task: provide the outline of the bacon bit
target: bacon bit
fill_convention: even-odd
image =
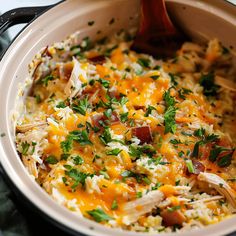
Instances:
[[[117,113],[113,112],[111,116],[110,120],[112,123],[113,124],[118,123],[120,121],[118,116]]]
[[[141,126],[143,127],[138,127],[132,128],[132,135],[137,137],[141,142],[141,144],[148,143],[152,142],[152,136],[150,126]]]
[[[108,92],[108,95],[112,98],[120,99],[120,93],[115,89],[111,88]]]
[[[220,146],[222,146],[228,148],[232,148],[232,144],[228,137],[226,136],[222,137],[220,138],[222,139],[217,140],[216,144]]]
[[[97,55],[99,56],[95,56],[90,58],[87,58],[92,62],[96,64],[103,64],[106,60],[105,56],[101,55]]]
[[[145,106],[138,105],[134,105],[134,109],[137,110],[142,110],[140,109],[145,110]]]
[[[161,212],[161,217],[163,218],[163,222],[165,226],[182,225],[186,220],[186,218],[181,211],[178,210],[174,211],[170,211],[167,209]]]
[[[205,170],[205,166],[200,162],[196,160],[192,160],[192,161],[194,168],[195,169],[194,174],[198,175],[200,172],[204,172]]]
[[[208,143],[204,145],[199,147],[199,152],[201,156],[201,159],[204,160],[208,159],[208,158],[210,154],[210,152],[212,148],[212,143]]]
[[[108,120],[113,124],[119,123],[119,121],[120,121],[118,116],[117,113],[113,112],[110,118],[108,118],[102,113],[97,114],[91,117],[93,126],[100,127],[102,127],[99,121],[103,121],[104,122]]]
[[[194,167],[194,173],[189,173],[188,169],[186,167],[186,174],[189,175],[193,174],[195,175],[199,175],[200,173],[205,171],[205,167],[201,162],[196,160],[192,160],[192,163]]]

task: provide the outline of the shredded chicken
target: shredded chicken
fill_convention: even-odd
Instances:
[[[198,176],[198,180],[203,181],[208,183],[214,188],[229,201],[231,205],[235,208],[236,208],[236,194],[234,191],[222,178],[215,174],[203,172],[201,172]]]
[[[40,127],[48,125],[47,124],[47,122],[39,122],[31,124],[17,125],[16,128],[17,132],[25,133],[26,132],[36,127]]]
[[[156,191],[152,191],[145,195],[141,198],[135,200],[124,204],[123,209],[124,215],[123,220],[122,220],[124,224],[129,225],[134,222],[138,220],[139,217],[149,212],[154,208],[157,207],[164,198],[164,194],[161,191],[157,190]]]
[[[201,202],[203,203],[208,202],[215,201],[225,198],[222,196],[216,195],[218,196],[213,196],[211,197],[198,200],[185,203],[191,205]]]
[[[81,91],[82,85],[81,76],[84,80],[86,77],[86,71],[81,68],[81,64],[74,58],[73,59],[74,66],[73,69],[71,73],[71,75],[67,84],[66,85],[65,89],[65,93],[68,97],[72,98],[73,97]]]

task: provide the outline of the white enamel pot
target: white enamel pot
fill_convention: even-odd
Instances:
[[[18,95],[19,84],[24,82],[28,74],[28,64],[36,53],[42,48],[55,42],[61,41],[74,32],[79,31],[81,35],[81,39],[88,36],[94,39],[103,35],[108,35],[113,31],[117,31],[121,29],[126,29],[138,25],[139,9],[139,0],[67,0],[51,8],[42,14],[29,24],[17,37],[5,53],[0,63],[0,133],[5,135],[1,135],[0,142],[0,160],[3,171],[10,183],[13,189],[20,193],[21,197],[25,199],[42,213],[62,228],[76,235],[80,233],[87,235],[106,236],[106,235],[121,236],[127,236],[150,235],[146,233],[125,232],[120,230],[107,228],[97,223],[84,218],[78,217],[65,208],[54,202],[48,194],[33,180],[32,180],[24,167],[16,150],[14,142],[14,131],[12,123],[11,116]],[[166,0],[168,10],[173,20],[194,39],[201,40],[217,37],[223,42],[225,46],[236,47],[236,7],[228,2],[221,0]],[[214,235],[224,235],[236,231],[236,216],[217,224],[213,225],[197,230],[181,233],[182,236]],[[88,26],[88,21],[95,21],[94,25]],[[22,22],[22,16],[17,18],[17,22]],[[113,24],[108,24],[113,17],[115,20]],[[15,22],[8,22],[9,25]],[[174,235],[172,234],[161,234],[164,235]]]

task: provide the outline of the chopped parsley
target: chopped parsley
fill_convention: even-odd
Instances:
[[[114,210],[118,209],[118,204],[116,199],[114,199],[111,206],[111,209]]]
[[[185,153],[181,150],[178,154],[179,157],[183,157]]]
[[[73,146],[73,141],[75,141],[79,143],[79,144],[83,146],[86,145],[91,145],[93,144],[89,139],[88,133],[86,129],[85,130],[79,131],[80,130],[71,131],[67,137],[66,136],[66,140],[61,142],[60,145],[62,150],[64,154],[68,154],[69,153]]]
[[[199,147],[202,145],[213,142],[217,141],[219,138],[219,136],[214,134],[206,135],[205,134],[205,129],[202,128],[197,130],[194,133],[194,134],[196,137],[200,137],[202,139],[198,141],[197,141],[194,146],[193,152],[192,153],[192,157],[198,157],[199,155]]]
[[[149,77],[153,79],[153,80],[157,80],[160,76],[161,75],[153,75]]]
[[[143,67],[148,68],[150,67],[150,63],[151,63],[150,59],[146,58],[139,58],[137,61],[137,63]]]
[[[110,82],[101,78],[97,81],[103,86],[103,87],[107,89],[108,87],[109,89],[110,83]]]
[[[80,130],[71,131],[69,134],[69,138],[70,138],[75,141],[79,143],[79,144],[83,146],[86,145],[92,145],[92,143],[89,139],[89,136],[87,130],[85,129],[86,130],[78,131]]]
[[[179,206],[168,207],[167,209],[169,212],[173,212],[177,210],[181,209],[181,206],[177,205]]]
[[[112,114],[112,109],[110,108],[104,111],[104,115],[108,118],[110,118]]]
[[[181,88],[178,92],[180,98],[184,99],[187,97],[184,95],[190,95],[188,94],[192,93],[192,91],[188,89],[184,88]]]
[[[90,105],[88,101],[88,97],[87,96],[86,98],[79,100],[77,104],[75,103],[72,104],[72,109],[76,112],[80,113],[80,114],[85,116],[86,114],[87,109],[91,106]]]
[[[162,183],[159,182],[155,184],[156,185],[151,188],[152,191],[156,190],[162,186]]]
[[[192,160],[186,160],[186,165],[189,173],[194,173],[195,171],[194,164],[193,166]]]
[[[140,149],[137,148],[132,145],[130,145],[129,148],[129,154],[133,160],[132,156],[133,157],[135,158],[135,159],[140,157],[142,153],[140,150]]]
[[[53,155],[49,155],[51,156],[48,156],[45,160],[46,163],[51,164],[57,164],[58,162],[57,158]]]
[[[63,108],[67,107],[65,103],[63,101],[59,102],[56,106],[56,108]]]
[[[117,156],[122,150],[118,148],[116,148],[112,150],[106,152],[107,155],[112,155]]]
[[[152,106],[148,105],[148,107],[145,114],[143,115],[146,117],[147,117],[151,114],[153,110],[156,110],[156,108]]]
[[[170,143],[175,145],[178,144],[182,144],[182,142],[181,141],[176,139],[172,139],[171,141],[170,139]]]
[[[42,100],[39,94],[36,94],[35,97],[36,103],[38,104],[42,102]]]
[[[142,178],[143,182],[148,185],[151,184],[151,180],[147,177],[146,176]]]
[[[120,119],[122,123],[123,121],[123,123],[127,121],[128,119],[128,114],[130,113],[127,112],[125,113],[120,114]]]
[[[87,211],[88,214],[97,222],[102,222],[112,220],[113,218],[111,217],[102,210],[103,209],[98,208],[90,211]]]
[[[165,133],[165,134],[169,132],[174,133],[175,133],[176,129],[176,125],[175,118],[177,108],[174,107],[175,103],[175,99],[170,94],[170,89],[164,93],[163,98],[166,104],[166,110],[164,115]]]
[[[176,127],[175,117],[177,108],[175,108],[172,106],[170,106],[166,111],[164,115],[165,132],[165,134],[170,132],[174,134],[176,130],[177,126]]]
[[[135,177],[135,173],[131,171],[127,170],[126,170],[122,172],[121,175],[123,177]]]
[[[68,154],[72,148],[73,146],[73,140],[69,137],[68,136],[66,140],[61,142],[60,145],[61,148],[64,154]]]
[[[170,95],[170,88],[169,90],[165,92],[163,96],[163,100],[165,101],[167,109],[168,108],[171,106],[174,106],[176,102],[175,101],[174,97]]]
[[[121,106],[123,106],[128,102],[128,98],[124,96],[122,96],[119,102]]]
[[[93,175],[82,172],[79,171],[79,170],[72,168],[70,169],[65,171],[65,174],[69,177],[74,181],[73,185],[71,187],[72,189],[76,188],[79,184],[83,184],[81,185],[84,186],[86,178],[90,176],[91,178]]]
[[[101,170],[100,169],[99,174],[103,175],[105,179],[110,179],[110,177],[106,171],[107,170]]]
[[[116,49],[117,47],[118,49],[118,45],[115,45],[110,48],[106,49],[105,53],[104,51],[104,56],[110,57],[109,56],[111,55],[112,51]]]
[[[170,75],[171,82],[173,85],[174,86],[178,85],[178,82],[176,80],[176,75],[175,75],[171,73],[169,73],[169,77]]]
[[[136,196],[137,198],[141,198],[142,196],[142,192],[136,192]]]
[[[201,128],[194,131],[194,136],[199,137],[203,137],[203,136],[205,133],[205,129]]]
[[[204,95],[207,96],[216,96],[219,88],[221,87],[215,84],[215,77],[214,73],[211,72],[207,74],[203,74],[201,77],[199,82],[202,87],[204,88],[203,91]]]
[[[54,80],[55,78],[51,75],[49,75],[45,77],[38,80],[37,83],[38,84],[43,84],[46,88],[48,86],[48,82]]]
[[[29,149],[30,145],[30,144],[25,141],[26,142],[22,142],[21,145],[21,153],[24,155],[26,155]]]
[[[77,156],[73,156],[72,158],[75,165],[80,165],[84,163],[84,161],[82,157],[78,155]]]
[[[101,141],[104,145],[107,145],[110,141],[111,143],[112,139],[110,131],[108,127],[105,127],[104,131],[99,137]]]
[[[232,149],[223,147],[222,146],[214,145],[212,150],[210,151],[209,160],[213,162],[215,162],[216,161],[218,166],[221,167],[226,167],[230,165],[232,160],[232,156],[234,152],[235,148]]]

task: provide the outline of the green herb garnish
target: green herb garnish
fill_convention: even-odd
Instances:
[[[173,133],[174,134],[176,130],[177,126],[176,127],[175,117],[176,111],[177,109],[172,106],[170,106],[166,111],[164,115],[165,132],[165,134],[169,132]]]
[[[147,117],[151,114],[153,110],[156,110],[156,108],[152,106],[148,105],[148,107],[145,114],[143,115],[146,117]]]
[[[221,87],[215,84],[215,77],[214,73],[211,72],[207,74],[203,74],[201,77],[199,82],[201,86],[203,86],[204,89],[203,92],[205,96],[216,96],[219,88]]]
[[[122,150],[118,148],[116,148],[112,150],[106,152],[107,155],[112,155],[117,156]]]
[[[43,84],[46,88],[48,86],[48,82],[54,80],[55,78],[51,75],[49,75],[45,77],[38,80],[37,83],[38,84]]]
[[[72,109],[76,112],[80,113],[80,114],[85,116],[86,114],[87,109],[91,106],[90,105],[88,101],[88,97],[85,98],[78,101],[78,104],[72,104]]]
[[[127,112],[125,113],[120,114],[120,119],[122,123],[123,121],[123,123],[127,121],[128,119],[128,114],[130,113]]]
[[[111,209],[114,210],[118,209],[118,204],[116,199],[114,199],[111,206]]]
[[[103,209],[98,208],[90,211],[87,211],[88,214],[97,222],[102,222],[112,220],[113,218],[111,217],[102,210]]]
[[[73,180],[75,181],[71,188],[75,188],[80,184],[82,184],[84,186],[86,178],[90,176],[94,176],[93,175],[84,173],[85,172],[81,172],[78,170],[73,168],[67,171],[65,171],[65,174]]]
[[[104,131],[99,137],[101,141],[104,145],[107,145],[110,141],[111,143],[112,139],[110,131],[108,127],[105,127]]]
[[[110,82],[101,78],[98,80],[99,84],[100,82],[102,86],[107,89],[108,87],[109,89],[110,83]]]
[[[195,169],[193,165],[192,160],[186,160],[186,165],[188,169],[189,174],[190,173],[194,173],[195,171]]]
[[[49,156],[44,160],[49,164],[57,164],[58,162],[57,158],[53,155],[51,155]]]
[[[30,144],[25,141],[26,142],[22,142],[21,145],[21,149],[22,149],[21,153],[24,155],[26,155],[29,149],[30,145]]]
[[[137,61],[137,63],[143,67],[148,68],[150,67],[150,63],[151,63],[150,59],[146,58],[139,58]]]
[[[59,102],[56,106],[56,108],[65,108],[66,106],[64,102],[63,101]]]
[[[166,209],[170,212],[173,212],[177,210],[181,209],[181,206],[175,206],[171,207],[169,207]]]
[[[73,156],[72,158],[75,165],[80,165],[84,163],[84,161],[82,157],[78,155],[77,156]]]

